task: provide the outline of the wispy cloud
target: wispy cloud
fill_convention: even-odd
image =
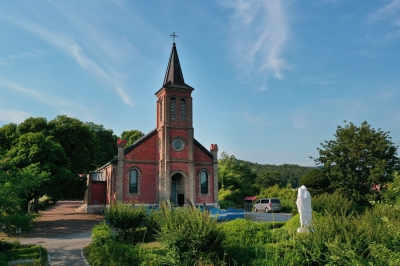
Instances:
[[[12,60],[23,59],[35,57],[40,57],[47,54],[49,52],[42,50],[33,50],[31,51],[27,51],[16,54],[10,55],[9,54],[8,59]]]
[[[25,19],[18,19],[2,16],[2,18],[20,27],[37,36],[64,52],[76,61],[79,66],[97,77],[101,79],[114,88],[114,89],[126,104],[133,106],[134,104],[122,86],[123,82],[119,80],[116,76],[112,75],[113,72],[118,72],[109,67],[103,67],[94,60],[90,58],[80,44],[73,37],[66,34],[61,31],[52,30],[38,23]]]
[[[261,125],[267,125],[268,123],[263,115],[256,115],[251,113],[247,110],[240,115],[241,119],[242,119],[247,122],[252,124]]]
[[[260,92],[268,90],[268,87],[265,85],[262,86],[255,90],[255,92]]]
[[[44,104],[52,107],[57,113],[61,114],[65,114],[75,116],[82,116],[87,118],[91,117],[89,109],[85,106],[78,103],[72,102],[45,94],[36,89],[30,88],[26,86],[3,80],[0,80],[0,85],[2,88],[6,88],[15,92],[19,92],[27,96],[36,101],[38,101]],[[10,120],[1,119],[4,121],[8,121],[17,123],[19,120],[15,118],[24,116],[15,116],[10,116]],[[30,117],[25,115],[24,118]],[[18,115],[18,112],[14,113]]]
[[[386,27],[382,30],[381,28],[380,32],[383,32],[388,39],[395,39],[400,37],[400,0],[391,0],[386,4],[375,11],[368,16],[369,20],[374,23],[380,22],[385,23],[389,23],[389,27]]]
[[[288,38],[288,22],[284,8],[280,0],[241,0],[231,1],[223,1],[223,5],[234,10],[232,22],[232,29],[238,64],[247,75],[254,71],[261,72],[272,71],[277,79],[283,79],[283,70],[291,67],[283,57],[282,53],[286,42]]]
[[[306,112],[297,110],[290,118],[290,119],[292,122],[292,124],[293,128],[305,131],[308,131],[310,128],[310,122],[308,118],[307,119],[307,114]]]
[[[369,16],[370,19],[373,20],[384,20],[388,19],[388,16],[391,16],[395,14],[400,8],[400,0],[393,0],[388,3],[371,14]]]
[[[0,108],[0,121],[3,121],[9,123],[16,123],[18,124],[22,122],[26,119],[32,116],[32,115],[27,112],[18,110],[1,110]]]

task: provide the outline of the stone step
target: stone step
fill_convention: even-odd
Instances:
[[[88,212],[87,211],[87,205],[85,204],[75,209],[75,212],[84,213]]]

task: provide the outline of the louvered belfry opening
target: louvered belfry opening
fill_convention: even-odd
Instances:
[[[185,121],[186,119],[186,102],[184,98],[183,97],[180,101],[180,119],[181,121]]]
[[[175,120],[176,118],[176,100],[173,96],[173,98],[171,98],[170,107],[170,118],[171,120]]]

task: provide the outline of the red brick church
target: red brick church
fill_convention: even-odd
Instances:
[[[112,160],[92,173],[88,175],[88,188],[85,194],[85,203],[83,207],[86,212],[93,212],[115,201],[126,203],[156,205],[169,201],[176,206],[204,204],[218,207],[218,162],[217,158],[218,148],[216,144],[212,144],[209,151],[194,138],[193,119],[193,100],[191,94],[194,89],[185,83],[179,60],[175,42],[174,41],[164,80],[163,85],[155,94],[157,98],[156,105],[156,128],[127,148],[125,140],[118,140],[118,157]]]

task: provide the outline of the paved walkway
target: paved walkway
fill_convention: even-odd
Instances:
[[[40,212],[41,216],[34,221],[34,230],[20,239],[21,244],[26,244],[30,243],[40,245],[48,249],[50,257],[50,265],[86,266],[87,265],[82,256],[82,248],[86,245],[91,242],[91,230],[93,226],[104,220],[103,215],[97,214],[75,213],[75,209],[82,205],[83,201],[61,201],[44,211]]]
[[[53,237],[62,235],[66,235],[90,232],[93,226],[104,220],[103,215],[97,214],[90,214],[75,212],[75,209],[83,205],[83,201],[59,201],[53,206],[44,211],[40,211],[41,216],[36,219],[33,224],[35,229],[25,237],[33,238],[34,237]]]

